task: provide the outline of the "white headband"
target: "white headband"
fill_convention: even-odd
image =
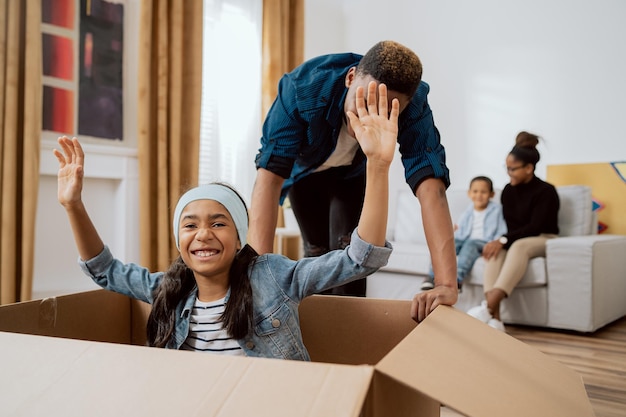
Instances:
[[[173,228],[176,246],[179,250],[179,233],[178,235],[181,214],[185,207],[190,203],[197,200],[213,200],[218,202],[224,206],[228,211],[233,219],[237,230],[240,243],[242,247],[246,245],[246,239],[248,228],[248,220],[247,211],[245,205],[237,193],[228,187],[220,184],[209,184],[196,187],[186,192],[179,200],[174,213],[173,224]]]

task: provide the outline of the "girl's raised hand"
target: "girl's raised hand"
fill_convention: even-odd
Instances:
[[[53,152],[59,162],[58,179],[58,200],[60,204],[67,207],[77,203],[81,202],[81,196],[84,172],[84,152],[77,138],[69,139],[67,136],[59,137],[58,142],[64,152],[54,149]]]
[[[399,99],[393,99],[391,105],[391,112],[389,112],[389,105],[386,84],[378,84],[378,100],[376,92],[376,82],[372,81],[368,84],[367,99],[367,106],[365,102],[365,95],[363,87],[358,87],[356,93],[356,115],[352,112],[347,113],[359,144],[369,161],[380,161],[389,165],[393,158],[397,142],[399,109]]]

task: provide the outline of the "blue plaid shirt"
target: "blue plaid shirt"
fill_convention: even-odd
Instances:
[[[264,168],[286,179],[283,186],[281,204],[292,184],[315,171],[331,154],[335,148],[344,117],[344,104],[346,95],[345,76],[350,68],[358,65],[362,55],[346,53],[321,56],[307,61],[291,72],[284,75],[279,82],[277,97],[269,111],[264,123],[260,149],[256,157],[256,168]],[[442,178],[447,188],[450,183],[448,169],[445,164],[445,151],[440,142],[440,135],[434,124],[432,113],[427,101],[429,85],[422,81],[412,100],[399,117],[399,128],[398,141],[407,183],[414,192],[422,180],[429,177]],[[343,171],[346,179],[365,173],[365,156],[359,149],[350,169]]]

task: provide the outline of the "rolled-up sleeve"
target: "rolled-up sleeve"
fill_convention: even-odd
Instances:
[[[296,301],[308,296],[367,276],[375,272],[381,267],[386,265],[392,250],[391,244],[387,241],[384,247],[372,245],[362,240],[356,230],[352,233],[351,244],[343,250],[335,250],[317,257],[306,257],[295,261],[280,255],[268,254],[260,256],[252,269],[254,282],[261,277],[265,284],[257,288],[260,293],[268,292],[272,288],[279,288],[288,297]],[[275,286],[269,284],[269,280],[273,280]]]
[[[256,167],[266,169],[284,178],[289,177],[300,148],[301,142],[306,136],[306,123],[299,117],[296,101],[297,93],[289,73],[280,80],[278,88],[278,94],[268,113],[263,125],[263,134],[261,140],[261,147],[255,159]]]
[[[450,186],[449,170],[446,164],[446,156],[444,147],[441,143],[440,134],[434,123],[433,115],[427,100],[429,85],[422,81],[412,101],[401,115],[399,123],[399,148],[403,165],[405,169],[405,178],[414,193],[420,183],[427,178],[437,178],[442,180],[446,188]]]
[[[162,272],[151,273],[148,269],[132,263],[125,264],[113,256],[107,245],[100,254],[86,261],[79,258],[78,263],[82,271],[93,280],[96,284],[105,289],[125,295],[146,302],[151,303],[153,299],[153,292],[158,286],[163,275]]]
[[[358,230],[356,228],[352,233],[350,246],[347,248],[349,257],[356,263],[367,268],[379,268],[387,265],[387,263],[392,251],[392,245],[387,241],[385,242],[385,246],[383,247],[376,246],[362,240],[358,234]]]

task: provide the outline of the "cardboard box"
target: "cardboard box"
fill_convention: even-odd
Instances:
[[[144,328],[148,310],[146,305],[103,290],[0,307],[0,415],[39,416],[131,415],[254,416],[439,416],[441,403],[469,417],[532,416],[594,416],[581,379],[570,369],[528,346],[452,308],[440,307],[418,327],[409,319],[409,301],[324,296],[310,297],[301,304],[300,313],[304,339],[315,363],[252,358],[232,358],[216,355],[173,351],[136,346],[145,343]]]

